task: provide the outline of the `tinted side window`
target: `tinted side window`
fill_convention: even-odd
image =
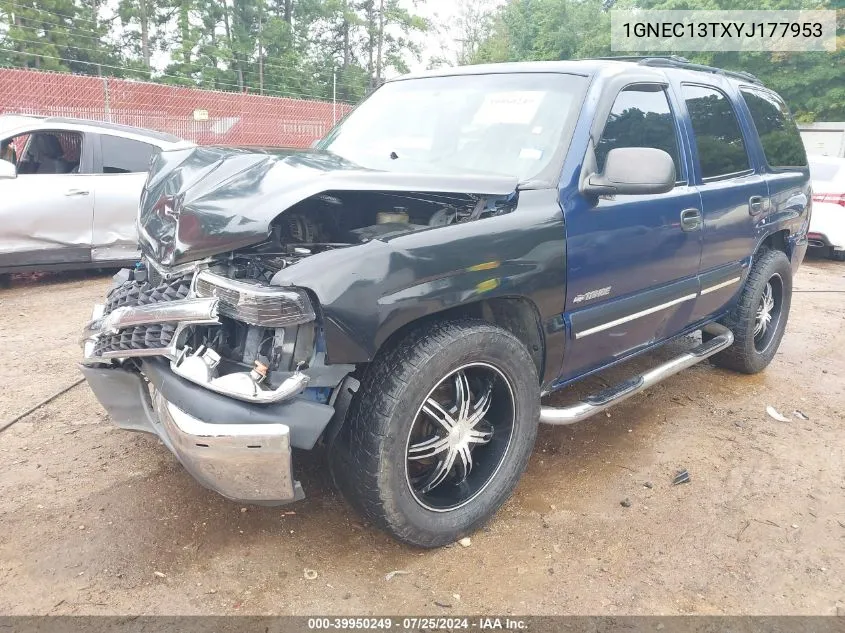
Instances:
[[[124,173],[147,172],[153,153],[158,151],[157,147],[143,142],[107,135],[101,135],[101,144],[103,173]]]
[[[712,178],[736,173],[748,170],[750,166],[744,142],[736,116],[729,99],[721,92],[712,88],[689,85],[684,85],[683,93],[689,113],[696,141],[703,178]]]
[[[742,88],[741,93],[749,109],[768,163],[771,167],[802,166],[807,165],[806,153],[796,124],[790,116],[784,103],[773,94],[748,88]]]
[[[613,105],[600,140],[596,148],[597,170],[602,173],[608,152],[613,148],[644,147],[660,149],[668,153],[673,158],[677,177],[682,178],[674,119],[663,87],[653,86],[632,86],[619,93]]]
[[[76,132],[62,131],[43,131],[39,130],[14,137],[0,143],[0,158],[16,164],[18,175],[45,174],[62,174],[79,173],[82,144],[82,135]]]

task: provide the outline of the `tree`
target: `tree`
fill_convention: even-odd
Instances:
[[[159,41],[159,30],[164,22],[163,8],[158,0],[119,0],[117,7],[117,14],[120,20],[121,30],[119,41],[122,50],[128,51],[130,58],[140,57],[141,65],[147,73],[151,73],[152,69],[151,59],[152,53]]]
[[[115,47],[104,40],[111,24],[100,17],[100,6],[97,0],[90,0],[78,4],[72,0],[38,0],[25,5],[17,0],[0,0],[0,24],[6,27],[0,35],[0,65],[92,74],[98,74],[103,65],[110,66],[117,65],[121,59]]]
[[[737,10],[742,9],[836,9],[838,0],[622,0],[613,3],[601,0],[509,0],[492,15],[493,25],[489,35],[480,45],[476,54],[469,61],[473,63],[507,61],[567,59],[619,55],[610,50],[609,12],[603,8],[612,4],[614,9],[631,8],[674,10],[711,9]],[[845,12],[840,11],[838,23],[838,45],[835,53],[815,52],[783,53],[722,51],[713,53],[673,52],[696,62],[726,69],[750,72],[783,96],[799,120],[845,120]]]
[[[679,53],[692,61],[731,70],[740,70],[752,73],[784,98],[797,118],[804,121],[823,120],[845,120],[845,19],[845,12],[838,11],[838,44],[835,53],[817,52],[748,52],[726,51],[711,53]],[[769,10],[806,9],[838,9],[842,3],[836,0],[707,0],[705,7],[701,2],[688,0],[637,0],[639,7],[651,9],[684,9],[699,8],[730,10],[752,9]]]
[[[609,13],[603,10],[599,0],[511,0],[494,15],[490,36],[479,45],[477,52],[470,61],[474,63],[485,62],[569,59],[608,54],[610,42]]]
[[[147,78],[175,84],[307,98],[330,98],[336,84],[340,100],[355,101],[381,83],[387,73],[407,71],[407,58],[419,56],[419,46],[413,38],[428,29],[428,23],[405,6],[406,0],[114,0],[0,0],[0,65],[28,67],[93,74],[102,66],[107,74]],[[164,57],[166,64],[156,66],[155,59]]]
[[[455,17],[451,19],[436,15],[434,20],[437,24],[432,26],[433,30],[448,40],[449,44],[443,44],[441,53],[430,58],[428,64],[429,68],[460,65],[472,63],[478,53],[479,46],[490,38],[493,25],[493,19],[496,0],[456,0],[457,12]]]

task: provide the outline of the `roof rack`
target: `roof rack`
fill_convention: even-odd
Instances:
[[[755,84],[762,85],[762,83],[757,77],[750,73],[742,71],[734,71],[726,70],[706,65],[693,63],[682,57],[671,56],[669,57],[648,57],[642,58],[637,62],[641,65],[659,67],[674,67],[697,71],[713,73],[744,80]]]
[[[594,57],[588,59],[598,60],[625,61],[640,62],[641,60],[654,59],[664,59],[674,61],[681,63],[690,63],[689,60],[681,56],[673,55],[660,56],[650,55],[631,55],[627,56],[612,56]]]
[[[636,62],[640,65],[655,67],[672,67],[723,75],[750,82],[755,84],[762,85],[762,81],[752,74],[744,71],[734,71],[726,70],[706,65],[694,63],[683,57],[675,55],[657,56],[652,55],[650,56],[634,56],[598,57],[592,59]]]

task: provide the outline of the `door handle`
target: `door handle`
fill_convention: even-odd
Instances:
[[[755,215],[763,210],[763,197],[758,195],[749,197],[749,211],[751,215]]]
[[[85,190],[75,189],[71,189],[66,192],[64,196],[71,197],[85,196],[89,195],[89,191]]]
[[[702,218],[700,210],[696,208],[689,208],[680,212],[681,227],[683,231],[688,232],[699,230],[702,225]]]

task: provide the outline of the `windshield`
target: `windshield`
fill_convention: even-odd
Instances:
[[[476,172],[513,176],[525,181],[537,176],[550,164],[563,139],[568,144],[587,83],[586,77],[548,73],[521,73],[453,76],[394,81],[384,85],[363,102],[318,145],[319,149],[326,149],[364,168],[409,172]]]

